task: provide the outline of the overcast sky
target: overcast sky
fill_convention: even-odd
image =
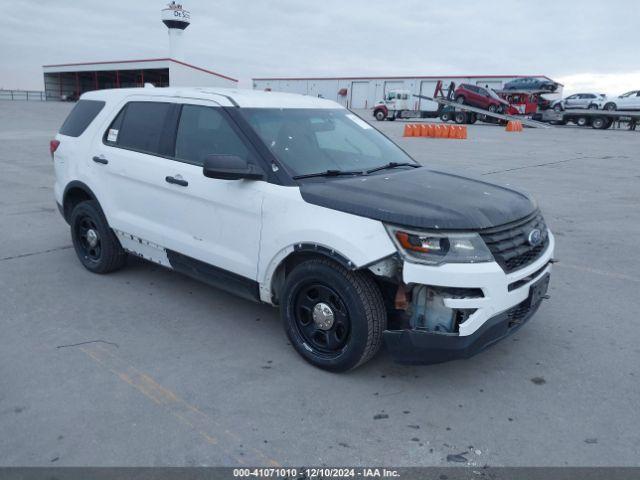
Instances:
[[[640,4],[637,0],[557,1],[404,0],[185,0],[182,5],[192,13],[192,23],[185,33],[185,61],[240,79],[242,86],[251,87],[251,77],[278,76],[330,76],[474,74],[544,74],[565,84],[565,93],[578,90],[592,90],[611,94],[640,88]],[[141,0],[122,2],[99,0],[5,0],[0,27],[0,88],[43,89],[41,65],[45,64],[168,57],[168,34],[160,19],[160,11],[167,3],[160,0]]]

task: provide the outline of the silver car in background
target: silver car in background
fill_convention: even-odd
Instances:
[[[552,108],[556,111],[559,111],[575,109],[601,109],[606,99],[606,94],[588,93],[578,93],[569,96],[561,100],[558,100],[552,104]]]

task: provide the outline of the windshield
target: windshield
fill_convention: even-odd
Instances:
[[[407,154],[374,128],[346,109],[287,109],[243,108],[239,110],[266,145],[292,176],[304,175],[331,170],[348,171],[365,171],[391,163],[415,163]]]

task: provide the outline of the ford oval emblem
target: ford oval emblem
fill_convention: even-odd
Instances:
[[[540,230],[538,229],[534,229],[529,232],[528,238],[528,242],[531,246],[535,246],[541,243],[542,238],[542,234]]]

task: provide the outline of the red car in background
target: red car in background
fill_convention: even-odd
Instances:
[[[468,84],[460,84],[454,92],[454,98],[456,102],[480,108],[494,112],[501,113],[506,112],[509,106],[509,103],[502,99],[494,92],[479,86]]]

